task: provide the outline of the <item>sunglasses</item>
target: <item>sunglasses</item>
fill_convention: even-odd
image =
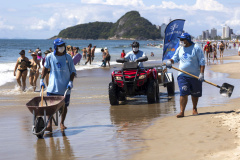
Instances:
[[[183,41],[187,39],[181,38],[180,37],[180,41]]]

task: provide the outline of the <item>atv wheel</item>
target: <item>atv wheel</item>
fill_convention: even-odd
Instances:
[[[168,83],[167,84],[167,89],[168,95],[174,95],[175,93],[175,89],[174,78],[172,74],[172,82]]]
[[[156,101],[156,82],[153,80],[151,80],[148,85],[147,94],[147,98],[149,105],[151,103],[155,103]]]
[[[111,105],[118,105],[119,104],[119,100],[117,92],[117,85],[112,82],[110,82],[109,85],[109,100]]]

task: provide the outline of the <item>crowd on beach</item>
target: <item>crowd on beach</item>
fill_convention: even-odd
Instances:
[[[238,43],[238,54],[240,57],[240,43],[234,42],[231,44],[228,42],[220,41],[222,42],[216,41],[212,41],[214,42],[209,41],[208,40],[204,46],[204,43],[202,43],[202,47],[207,61],[207,64],[209,64],[211,57],[212,59],[213,64],[215,60],[216,60],[218,64],[218,60],[220,60],[220,62],[221,62],[223,58],[224,50],[231,49],[233,46],[233,49],[236,49]],[[218,50],[219,52],[219,58],[217,56]]]
[[[20,54],[20,56],[17,60],[14,71],[14,76],[16,76],[16,79],[18,84],[22,91],[25,91],[26,87],[26,81],[28,73],[29,75],[29,82],[32,87],[34,92],[36,89],[36,82],[40,75],[40,79],[41,78],[41,74],[39,70],[43,67],[40,66],[44,66],[45,60],[47,55],[55,51],[53,50],[51,46],[49,49],[44,52],[45,56],[44,57],[40,48],[35,49],[35,52],[31,49],[27,52],[31,54],[32,58],[32,59],[29,60],[25,55],[25,50],[21,50],[19,54]],[[79,62],[75,65],[80,65],[80,60],[82,59],[87,61],[81,65],[85,65],[90,64],[94,61],[96,45],[92,47],[92,44],[89,44],[87,48],[83,48],[82,50],[82,54],[79,53],[80,51],[79,47],[77,47],[69,45],[66,46],[66,53],[70,55],[73,58],[79,54],[80,58],[77,61]],[[107,47],[101,49],[102,55],[102,63],[101,67],[106,67],[106,63],[110,68],[110,63],[111,57]],[[46,75],[46,85],[48,85],[49,81],[49,77],[50,69],[49,69]],[[28,71],[29,68],[29,73]]]

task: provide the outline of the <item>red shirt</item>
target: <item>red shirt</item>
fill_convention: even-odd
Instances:
[[[125,53],[123,51],[121,54],[121,58],[124,58],[125,57]]]

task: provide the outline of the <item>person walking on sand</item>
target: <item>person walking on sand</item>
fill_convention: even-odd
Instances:
[[[193,116],[198,114],[197,109],[198,98],[202,96],[202,83],[204,80],[205,58],[202,49],[196,44],[191,41],[191,36],[187,33],[182,33],[180,37],[180,42],[181,46],[178,47],[175,53],[171,59],[167,61],[166,66],[168,68],[172,68],[172,64],[180,62],[179,67],[182,70],[190,73],[194,75],[200,77],[197,79],[192,77],[188,75],[181,72],[178,75],[178,79],[177,77],[180,93],[180,112],[177,116],[177,118],[179,118],[184,117],[184,113],[188,100],[188,95],[191,95],[193,107],[193,113],[192,111]]]
[[[86,60],[85,65],[89,62],[91,66],[91,50],[92,44],[89,44],[87,50],[87,62]]]
[[[218,63],[217,54],[217,45],[215,44],[213,44],[213,64],[215,59],[217,60],[217,64]]]
[[[25,90],[26,86],[26,79],[28,71],[27,68],[30,67],[30,62],[28,58],[26,57],[25,56],[25,50],[21,50],[19,54],[20,54],[20,56],[17,60],[14,71],[14,76],[16,76],[16,79],[19,86],[22,90],[23,91]],[[22,83],[20,79],[22,78]],[[17,69],[17,74],[16,72]]]
[[[224,43],[223,42],[222,40],[219,46],[220,55],[220,59],[223,58],[223,54],[225,47]]]
[[[36,83],[39,76],[39,69],[41,68],[40,63],[39,59],[38,61],[37,58],[37,54],[38,53],[34,52],[30,55],[33,57],[30,61],[31,63],[30,71],[29,80],[30,85],[33,86],[33,89],[35,93],[36,87]]]
[[[207,61],[210,60],[210,54],[212,49],[210,48],[213,46],[211,46],[209,41],[207,41],[207,43],[204,47],[204,55],[206,51],[206,55]]]
[[[46,84],[47,87],[49,83],[49,79],[50,69],[48,69],[48,70],[45,77],[47,78],[45,78]],[[50,52],[51,54],[50,50],[47,50],[43,53],[45,53],[45,56],[42,61],[42,66],[44,66],[46,58],[46,57]]]
[[[91,61],[93,62],[95,55],[95,50],[96,46],[92,46],[94,47],[91,49]]]
[[[54,40],[54,52],[50,53],[46,58],[42,73],[42,79],[40,79],[40,87],[44,86],[45,88],[44,79],[48,70],[49,69],[50,69],[50,73],[49,84],[47,90],[47,96],[63,96],[67,88],[71,89],[73,88],[73,84],[74,76],[76,75],[76,71],[72,58],[69,54],[66,53],[66,47],[65,42],[60,38],[58,38]],[[60,126],[62,130],[66,129],[67,128],[64,124],[64,123],[68,109],[69,104],[70,100],[70,93],[69,91],[66,95],[65,100],[65,107],[62,112]],[[47,131],[52,131],[52,120],[51,120],[47,127]]]

